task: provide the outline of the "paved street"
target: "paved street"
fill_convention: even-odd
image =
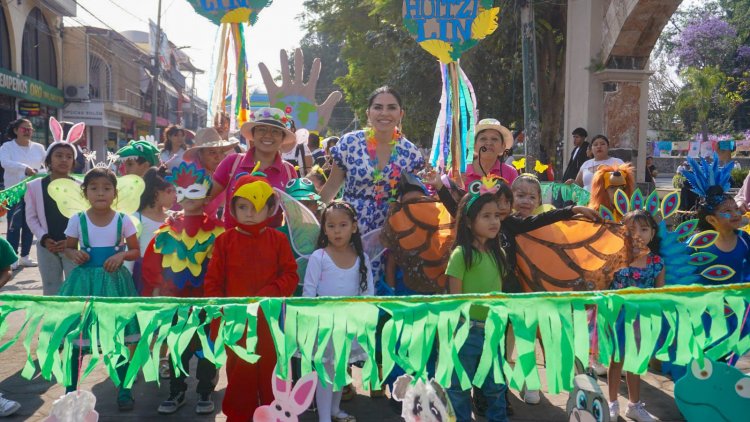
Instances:
[[[20,341],[0,356],[0,391],[5,397],[21,402],[22,408],[8,421],[19,420],[40,421],[46,417],[54,400],[63,394],[63,388],[37,377],[32,380],[26,380],[20,375],[25,362],[25,353],[22,342]],[[165,381],[159,385],[138,380],[133,389],[136,402],[135,410],[124,413],[118,412],[115,401],[116,394],[112,382],[108,380],[103,367],[99,366],[83,383],[82,388],[92,391],[97,397],[96,408],[102,421],[130,421],[159,420],[165,417],[156,414],[158,404],[168,396],[168,385]],[[662,420],[677,421],[682,419],[672,397],[673,383],[663,376],[650,373],[643,377],[642,396],[649,410]],[[515,410],[514,421],[565,421],[565,407],[568,394],[544,395],[541,404],[532,407],[520,401],[518,392],[514,391],[511,401]],[[343,409],[357,416],[359,421],[397,421],[402,419],[394,412],[388,400],[383,398],[371,399],[359,388],[355,399],[342,405]],[[28,294],[41,295],[41,284],[38,270],[34,268],[25,268],[16,272],[14,277],[0,293]],[[191,421],[221,421],[227,419],[218,410],[215,415],[203,417],[196,416],[193,409],[196,400],[194,379],[190,378],[187,404],[167,419]],[[214,397],[219,409],[226,385],[226,375],[222,370]],[[10,318],[10,328],[2,339],[3,344],[19,329],[22,321],[15,315]],[[308,411],[300,420],[305,421],[317,421],[317,414]],[[745,373],[750,369],[750,360],[747,356],[741,363]],[[626,400],[621,398],[620,403],[623,415],[626,408]],[[1,223],[0,232],[4,236],[5,224]],[[600,379],[600,385],[604,391],[606,384]],[[624,381],[620,392],[626,393]],[[359,376],[355,369],[355,380]]]

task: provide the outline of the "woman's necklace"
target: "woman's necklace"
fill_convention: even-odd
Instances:
[[[395,127],[390,143],[390,154],[388,162],[381,171],[377,154],[377,149],[378,142],[375,137],[374,129],[368,127],[365,132],[369,162],[373,170],[373,182],[375,189],[375,198],[378,204],[381,204],[386,195],[385,190],[388,184],[391,195],[387,202],[394,202],[397,195],[396,188],[400,174],[400,169],[395,163],[397,152],[396,145],[401,136],[400,131]],[[393,165],[389,180],[384,177],[384,172],[389,165]]]

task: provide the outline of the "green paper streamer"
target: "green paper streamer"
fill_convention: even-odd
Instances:
[[[383,377],[397,364],[415,377],[425,379],[427,362],[434,350],[438,356],[435,378],[442,386],[450,386],[454,375],[463,389],[482,384],[489,376],[518,388],[525,384],[529,389],[541,388],[534,348],[538,331],[544,346],[548,389],[551,395],[571,388],[576,358],[584,363],[589,354],[589,333],[585,309],[596,306],[600,361],[606,363],[612,359],[623,360],[625,370],[643,374],[652,354],[665,361],[671,348],[677,364],[687,364],[691,359],[714,358],[730,353],[745,354],[750,348],[750,338],[740,336],[741,325],[726,327],[725,307],[735,313],[741,323],[750,301],[750,285],[715,286],[685,286],[646,290],[630,289],[602,292],[588,292],[352,298],[223,298],[219,299],[56,297],[0,295],[0,334],[7,334],[9,314],[25,312],[20,328],[0,348],[2,352],[22,339],[27,359],[21,375],[30,379],[39,372],[43,378],[67,385],[71,384],[70,361],[78,358],[76,345],[82,328],[92,344],[90,362],[83,370],[82,380],[102,361],[114,382],[119,385],[117,367],[129,362],[123,385],[130,386],[140,370],[148,381],[158,381],[159,348],[166,340],[176,369],[183,371],[179,358],[194,336],[199,337],[205,357],[219,366],[225,364],[227,347],[248,362],[256,362],[257,322],[259,308],[269,326],[277,352],[279,377],[288,377],[289,359],[296,354],[301,357],[303,375],[315,369],[322,381],[331,382],[338,390],[351,380],[346,371],[354,339],[368,355],[363,370],[363,381],[367,388],[378,388],[382,382],[374,356],[379,340],[382,351]],[[482,354],[475,376],[470,379],[457,356],[467,337],[469,310],[472,304],[489,307]],[[518,359],[514,367],[505,360],[505,332],[509,321],[514,327]],[[141,335],[132,355],[125,344],[125,326],[137,321]],[[624,356],[620,356],[615,322],[623,310],[625,331]],[[331,343],[333,360],[324,362],[325,346]],[[377,319],[384,318],[381,339],[376,339]],[[712,327],[707,333],[702,321],[706,316],[713,319]],[[640,325],[640,347],[635,339],[635,325]],[[209,323],[214,328],[213,339],[204,332]],[[333,377],[328,376],[326,366],[334,368]],[[32,350],[33,339],[38,339],[36,350]]]

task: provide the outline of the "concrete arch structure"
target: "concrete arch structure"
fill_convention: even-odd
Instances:
[[[569,157],[572,146],[568,140],[573,129],[580,126],[586,128],[591,136],[601,132],[609,137],[613,155],[634,163],[638,168],[637,181],[643,181],[644,177],[648,103],[648,79],[652,72],[647,71],[650,54],[664,27],[683,0],[569,0],[567,13],[565,110],[564,114],[565,150],[564,157]]]

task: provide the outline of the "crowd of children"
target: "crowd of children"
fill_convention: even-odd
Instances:
[[[633,194],[633,175],[631,166],[602,167],[593,174],[591,208],[572,205],[558,209],[542,204],[542,189],[536,176],[519,175],[481,154],[504,154],[509,132],[495,119],[485,119],[477,125],[477,147],[481,149],[465,188],[433,169],[409,172],[391,166],[396,152],[382,170],[392,183],[392,204],[383,224],[392,229],[385,242],[392,246],[383,275],[363,250],[363,221],[372,224],[371,218],[359,214],[375,208],[362,203],[356,207],[339,199],[323,205],[319,194],[331,173],[316,165],[307,178],[295,178],[297,171],[281,161],[277,152],[261,142],[247,154],[230,155],[211,176],[206,170],[184,162],[172,168],[156,167],[158,150],[146,141],[134,141],[121,151],[128,177],[139,178],[142,191],[136,213],[126,216],[117,201],[125,181],[105,165],[92,168],[79,184],[88,207],[66,218],[61,201],[50,193],[58,179],[70,179],[77,152],[72,143],[81,130],[74,127],[66,139],[54,129],[56,142],[47,148],[45,162],[48,175],[28,184],[26,202],[29,225],[39,239],[39,259],[45,295],[125,297],[136,296],[205,297],[373,296],[381,277],[399,294],[456,294],[524,291],[517,277],[517,236],[577,217],[599,222],[601,214],[623,223],[633,240],[632,259],[609,280],[611,289],[663,287],[666,262],[661,258],[657,222],[644,209],[618,214],[615,206],[617,189]],[[726,195],[725,179],[714,169],[695,164],[687,176],[701,198],[698,208],[699,228],[718,231],[718,238],[711,250],[718,262],[735,269],[729,283],[746,282],[750,276],[750,237],[738,229],[745,223],[735,202]],[[272,379],[277,359],[271,332],[262,310],[258,309],[255,350],[260,359],[251,364],[231,350],[227,350],[227,387],[221,408],[230,421],[250,421],[256,409],[273,401]],[[428,234],[440,237],[441,258],[430,264],[446,282],[429,284],[438,277],[417,277],[403,255],[391,217],[406,206],[421,209],[435,220],[420,222],[435,227]],[[198,357],[196,413],[214,413],[213,392],[218,369],[200,353],[201,344],[197,334],[180,357],[182,364],[167,364],[164,369],[170,380],[169,394],[157,411],[171,415],[186,403],[186,378],[191,358]],[[473,413],[482,413],[491,421],[505,421],[512,412],[508,400],[508,387],[491,376],[475,391],[463,390],[456,378],[446,390],[458,421],[470,421]],[[278,183],[320,221],[320,234],[305,271],[300,273],[285,223],[282,227]],[[457,357],[470,378],[475,374],[484,345],[487,308],[476,305],[469,310],[469,334]],[[317,385],[316,402],[319,421],[355,421],[356,417],[341,409],[342,393],[323,380]],[[282,120],[262,115],[242,131],[249,138],[265,136],[292,143]],[[655,420],[640,401],[638,375],[626,373],[629,401],[626,416],[641,421]],[[72,378],[66,381],[67,392],[76,390],[82,357],[94,346],[85,334],[69,355]],[[609,412],[613,421],[619,413],[618,394],[623,360],[609,363]],[[134,408],[132,392],[122,384],[129,365],[124,362],[112,362],[118,384],[117,404],[122,411]],[[207,208],[217,184],[225,193],[223,217],[232,224],[223,225]],[[0,262],[0,288],[9,278],[9,255],[2,251]],[[322,345],[329,378],[333,379],[333,344]],[[135,320],[126,329],[125,343],[132,346],[140,337]],[[523,398],[530,404],[540,403],[539,391],[523,389]],[[368,359],[356,343],[351,350],[350,363]],[[370,162],[373,167],[388,156],[373,149]],[[369,145],[378,133],[366,131],[359,140]],[[349,163],[335,147],[332,153],[344,167]],[[617,336],[624,336],[623,315],[619,315]],[[209,337],[217,334],[218,325],[204,326]],[[738,316],[727,313],[728,324],[739,325]],[[257,169],[260,165],[270,171],[274,181]],[[384,96],[370,101],[374,111]],[[360,141],[346,136],[342,145]]]

